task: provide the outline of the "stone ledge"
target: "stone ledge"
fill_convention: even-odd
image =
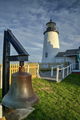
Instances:
[[[5,115],[6,119],[9,120],[21,120],[25,118],[35,110],[33,107],[29,107],[25,109],[17,109],[12,111]]]

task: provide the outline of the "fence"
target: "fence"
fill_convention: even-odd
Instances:
[[[71,63],[69,66],[60,68],[58,66],[57,70],[56,79],[57,82],[62,80],[68,76],[70,73],[71,75],[73,68],[72,70],[73,65]]]
[[[68,64],[66,63],[40,63],[39,65],[40,69],[49,69],[54,66],[62,65],[63,64]]]
[[[26,63],[25,65],[24,63],[25,71],[26,72],[27,72],[31,74],[32,76],[32,78],[36,78],[37,76],[38,63]],[[11,75],[16,72],[17,72],[19,68],[19,64],[10,64],[10,85],[11,83]],[[0,65],[0,88],[2,88],[2,65]]]
[[[80,64],[78,64],[74,63],[74,64],[67,65],[66,63],[66,65],[64,64],[53,66],[49,69],[47,69],[47,66],[45,70],[41,71],[41,68],[38,64],[38,69],[37,74],[38,72],[38,77],[41,78],[49,80],[53,81],[51,80],[59,82],[65,78],[75,70],[79,70],[80,66]]]
[[[65,67],[63,64],[59,65],[57,65],[53,67],[53,64],[51,64],[51,68],[50,65],[49,64],[50,69],[51,69],[50,72],[50,74],[47,73],[47,75],[50,75],[46,77],[48,77],[51,78],[49,77],[56,79],[54,80],[58,82],[64,79],[66,77],[74,70],[78,69],[79,71],[80,67],[80,64],[71,64]],[[32,74],[32,78],[40,77],[38,78],[42,77],[40,75],[40,64],[36,63],[26,63],[25,65],[24,63],[25,71],[26,72],[31,73]],[[10,85],[11,83],[11,75],[16,72],[18,71],[19,65],[20,64],[11,64],[10,67]],[[2,65],[0,65],[0,88],[2,88]]]
[[[56,67],[56,71],[55,78],[57,82],[58,82],[64,79],[65,78],[74,71],[76,70],[80,70],[80,64],[76,63],[72,64],[71,64],[65,67],[62,65],[57,66],[55,67],[51,67],[51,77],[54,77],[54,71]]]
[[[37,77],[37,71],[38,65],[39,64],[35,63],[30,64],[32,63],[28,64],[24,64],[25,72],[31,73],[33,78],[36,77]],[[14,73],[18,71],[19,65],[17,64],[11,64],[10,67],[10,78],[12,74],[13,73]]]

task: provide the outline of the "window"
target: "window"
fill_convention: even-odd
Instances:
[[[45,55],[46,59],[48,57],[48,53],[46,51]]]

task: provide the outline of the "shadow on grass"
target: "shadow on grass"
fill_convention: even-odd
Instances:
[[[65,78],[61,83],[64,84],[64,83],[70,85],[68,84],[80,86],[80,74],[72,73],[72,74]]]
[[[78,74],[72,74],[70,75],[66,78],[66,79],[59,83],[53,82],[49,82],[45,80],[36,78],[36,79],[33,80],[33,85],[36,92],[37,92],[37,97],[38,95],[40,100],[38,104],[33,107],[35,107],[35,111],[26,118],[25,120],[80,120],[80,95],[79,97],[80,90],[79,88],[80,84],[80,75]],[[0,93],[1,95],[1,90]]]

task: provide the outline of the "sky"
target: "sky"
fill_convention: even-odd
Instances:
[[[4,30],[10,29],[16,37],[21,43],[29,54],[29,61],[34,62],[41,62],[42,57],[43,45],[44,37],[43,33],[45,29],[47,21],[48,23],[50,19],[51,18],[55,23],[56,21],[57,28],[59,32],[60,47],[60,51],[64,51],[68,49],[78,48],[80,45],[80,0],[0,0],[0,62],[2,62],[3,43],[4,34]],[[12,48],[11,53],[12,54],[16,54],[15,50],[11,47]]]

